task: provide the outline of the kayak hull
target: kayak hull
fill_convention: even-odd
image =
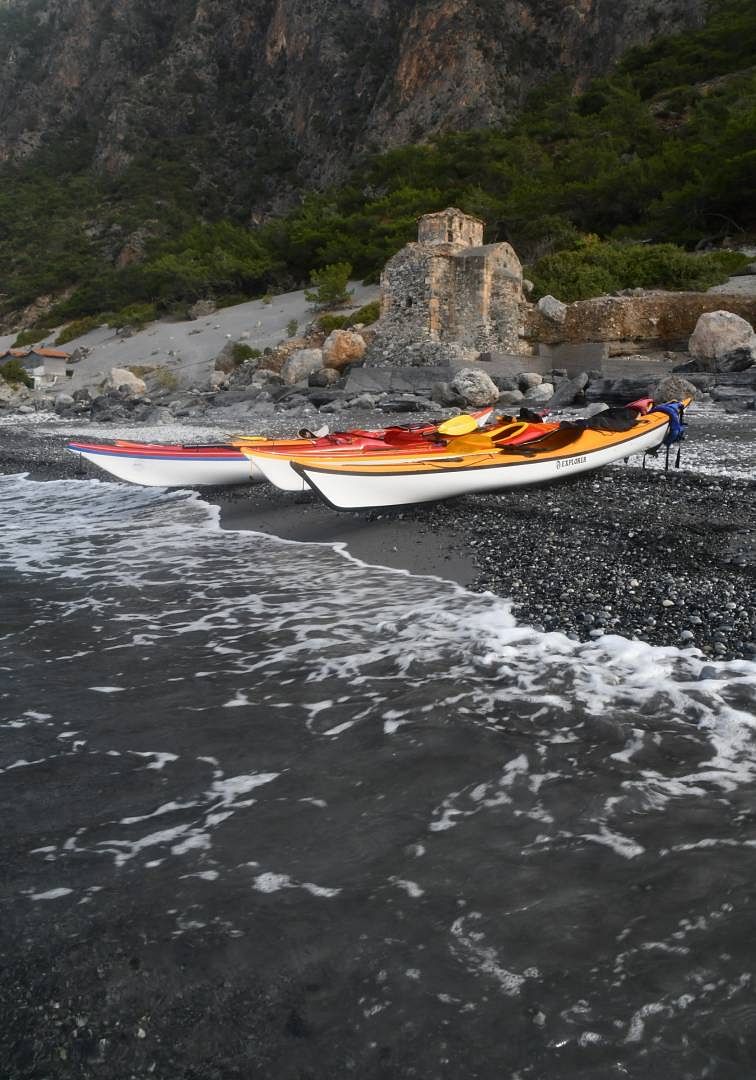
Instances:
[[[548,482],[593,470],[628,456],[655,449],[662,443],[669,421],[661,414],[653,414],[657,419],[644,418],[630,431],[609,437],[599,432],[585,432],[561,450],[528,456],[498,451],[462,454],[454,459],[429,459],[398,465],[329,463],[300,459],[292,461],[292,469],[334,509],[362,509],[401,506]]]
[[[492,431],[453,437],[435,444],[425,439],[418,440],[415,444],[407,443],[404,447],[385,443],[348,446],[326,446],[306,447],[297,452],[278,443],[259,447],[246,446],[242,450],[269,482],[283,491],[300,492],[307,490],[308,486],[301,474],[292,467],[292,460],[306,460],[312,462],[321,460],[345,462],[354,465],[364,462],[399,463],[454,457],[464,450],[474,450],[476,440],[480,440],[488,450],[494,446],[493,437],[497,436],[508,445],[528,441],[557,428],[558,424],[544,424],[536,425],[525,422],[515,422],[503,425]]]
[[[138,451],[134,447],[71,443],[66,448],[72,453],[100,468],[115,478],[144,486],[161,487],[226,486],[260,481],[264,478],[258,468],[242,454],[229,448],[224,451],[173,447],[161,451],[154,447]]]
[[[384,448],[391,437],[421,445],[425,434],[435,431],[438,425],[434,423],[406,428],[389,428],[372,431],[354,431],[319,437],[299,436],[290,440],[276,440],[261,436],[234,436],[225,444],[193,445],[145,443],[129,440],[118,440],[105,444],[73,441],[66,446],[68,450],[120,480],[153,487],[224,486],[261,481],[264,477],[260,469],[244,452],[257,447],[289,453],[302,452],[354,452],[364,448]],[[488,420],[493,410],[488,407],[469,415],[469,419],[479,426]],[[307,486],[289,470],[293,486],[286,490],[302,490]]]

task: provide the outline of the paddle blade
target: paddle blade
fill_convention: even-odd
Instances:
[[[461,414],[441,423],[438,427],[438,432],[443,435],[462,435],[469,434],[478,429],[478,424],[475,418],[468,414]]]

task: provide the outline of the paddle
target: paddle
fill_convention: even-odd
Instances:
[[[452,417],[438,425],[437,432],[443,435],[466,435],[478,430],[478,422],[474,417],[468,414],[460,414],[460,415]]]

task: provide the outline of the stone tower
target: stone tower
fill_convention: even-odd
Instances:
[[[426,215],[419,220],[418,241],[409,244],[388,261],[381,276],[381,318],[377,328],[376,348],[371,348],[370,363],[402,364],[402,349],[423,343],[459,346],[479,352],[494,349],[516,352],[519,346],[520,307],[523,302],[521,265],[513,249],[507,243],[483,244],[483,222],[455,208],[448,208],[440,212]]]
[[[466,247],[475,247],[483,244],[484,222],[453,208],[447,208],[446,210],[420,217],[418,228],[418,243],[423,244],[459,244]]]

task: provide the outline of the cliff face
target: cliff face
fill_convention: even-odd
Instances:
[[[27,156],[41,146],[63,139],[83,139],[95,165],[115,174],[148,143],[183,148],[184,161],[194,153],[229,177],[240,170],[253,172],[260,204],[273,202],[282,185],[318,184],[341,179],[359,154],[419,139],[437,131],[486,125],[510,117],[531,89],[561,72],[576,86],[603,70],[627,47],[699,22],[704,0],[431,0],[0,0],[0,162]]]

